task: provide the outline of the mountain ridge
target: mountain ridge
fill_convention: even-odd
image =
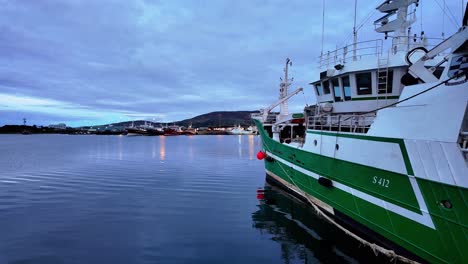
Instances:
[[[134,126],[142,125],[146,123],[155,126],[175,125],[182,126],[186,127],[191,126],[195,128],[202,127],[221,127],[244,126],[249,126],[253,125],[251,118],[251,114],[259,111],[214,111],[183,120],[170,122],[156,122],[145,120],[141,120],[129,121],[92,126],[93,127],[114,126],[125,127],[129,126],[133,123]]]

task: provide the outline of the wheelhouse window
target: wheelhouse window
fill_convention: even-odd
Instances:
[[[368,72],[364,73],[358,73],[354,76],[356,76],[357,94],[360,95],[365,95],[372,94],[372,77],[371,72]]]
[[[379,76],[379,84],[378,94],[381,94],[392,93],[393,87],[393,71],[391,70],[389,70],[387,76],[383,75],[384,76]],[[386,77],[387,81],[383,81]]]
[[[317,96],[321,96],[323,93],[321,83],[317,83],[316,85],[315,83],[315,87]]]
[[[329,81],[325,81],[324,83],[323,81],[323,90],[324,94],[330,94],[330,90]]]
[[[337,78],[335,78],[330,81],[332,82],[330,82],[333,88],[334,94],[334,100],[337,102],[342,101],[341,94],[341,90],[339,84],[339,82]]]
[[[351,92],[350,81],[349,76],[343,76],[345,77],[341,77],[342,84],[343,88],[344,98],[345,101],[351,100]]]

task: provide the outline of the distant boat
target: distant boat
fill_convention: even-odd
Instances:
[[[138,126],[134,126],[134,123],[132,122],[131,126],[125,128],[126,134],[128,136],[143,136],[148,134],[147,130],[142,127]]]
[[[232,135],[250,135],[254,134],[254,132],[251,128],[245,129],[239,125],[239,126],[236,127],[232,129],[227,131],[227,134]]]
[[[143,136],[148,134],[147,130],[139,127],[128,127],[124,130],[126,130],[126,135],[129,136]]]
[[[158,128],[153,127],[145,129],[147,130],[147,135],[149,136],[153,136],[164,135],[164,130],[162,128]]]
[[[184,135],[188,135],[188,136],[192,135],[196,135],[197,133],[197,132],[191,125],[187,128],[182,130],[181,134]]]
[[[181,127],[174,125],[172,126],[171,126],[164,128],[164,136],[174,136],[181,135],[182,133]]]
[[[146,135],[149,136],[155,136],[162,135],[164,134],[164,130],[161,128],[157,128],[150,124],[148,125],[145,121],[145,124],[138,127],[146,130]]]
[[[164,135],[164,130],[161,128],[157,128],[150,124],[145,123],[145,124],[137,126],[134,126],[133,121],[131,126],[126,128],[126,135],[129,136],[153,136]]]

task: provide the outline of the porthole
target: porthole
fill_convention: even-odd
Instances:
[[[314,146],[317,146],[317,140],[314,140]]]
[[[335,147],[337,151],[338,149],[339,151],[339,145],[337,143]]]

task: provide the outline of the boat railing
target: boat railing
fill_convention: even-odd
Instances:
[[[343,64],[350,60],[353,61],[361,60],[363,57],[375,55],[381,55],[383,50],[383,41],[380,39],[374,39],[376,40],[371,40],[359,42],[352,44],[346,46],[335,50],[322,53],[319,57],[319,68],[334,66],[338,64]]]
[[[350,61],[358,61],[368,56],[373,56],[382,57],[383,54],[384,44],[382,39],[376,39],[367,41],[359,42],[342,47],[335,50],[322,53],[319,57],[319,68],[331,68],[339,64],[344,64]],[[392,42],[389,53],[394,54],[401,52],[407,52],[417,47],[423,47],[429,50],[438,45],[444,39],[440,38],[433,38],[410,36],[392,36]]]
[[[276,123],[277,119],[277,113],[269,113],[266,118],[266,120],[263,120],[264,117],[262,113],[252,113],[250,118],[262,120],[264,124],[272,124]]]
[[[399,52],[407,52],[415,48],[419,47],[423,47],[429,50],[433,48],[438,45],[438,44],[444,40],[443,38],[428,38],[424,36],[423,37],[411,36],[394,36],[396,37],[392,37],[392,47],[390,53],[395,54]]]
[[[367,133],[375,118],[375,115],[343,114],[345,115],[328,115],[310,116],[307,121],[308,121],[307,126],[308,129],[330,131],[342,132],[359,133]]]

